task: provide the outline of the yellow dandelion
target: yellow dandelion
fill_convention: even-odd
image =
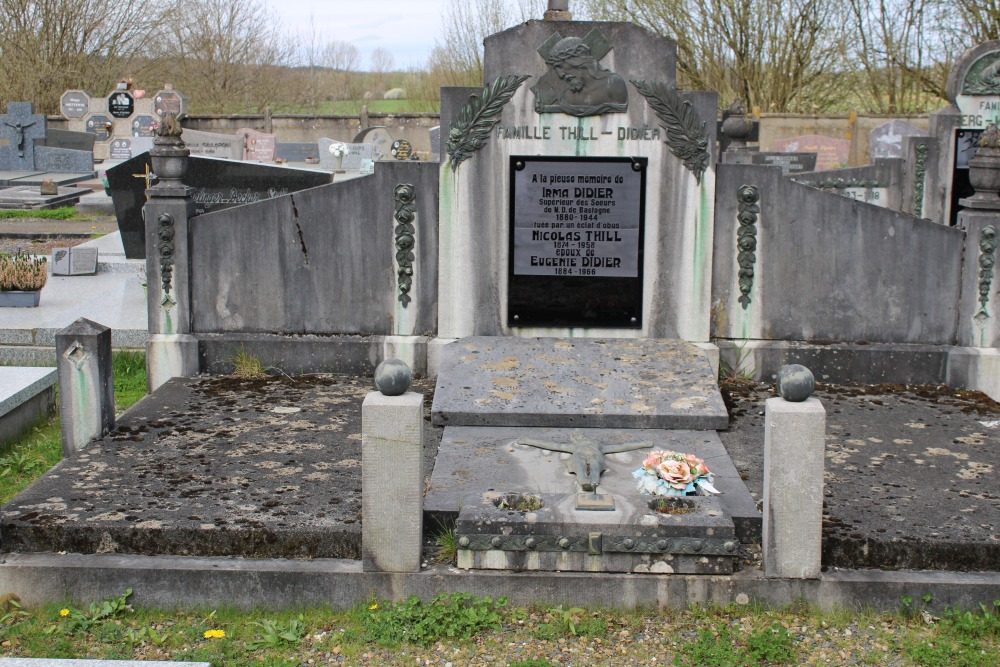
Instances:
[[[373,604],[370,606],[370,610],[377,610],[378,608],[378,604]]]
[[[59,611],[60,616],[64,617],[68,616],[70,612],[68,608],[64,608]]]
[[[204,632],[204,638],[209,639],[217,638],[221,639],[226,637],[224,630],[218,629],[211,629]]]

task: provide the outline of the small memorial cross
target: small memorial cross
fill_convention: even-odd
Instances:
[[[45,116],[33,113],[33,103],[9,102],[8,113],[0,116],[0,170],[34,170],[34,152],[35,140],[45,138]]]

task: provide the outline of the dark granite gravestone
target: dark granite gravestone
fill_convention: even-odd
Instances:
[[[869,134],[869,158],[873,161],[878,158],[904,158],[903,138],[909,136],[928,136],[927,132],[904,121],[894,120],[874,128]]]
[[[412,146],[406,139],[401,139],[393,142],[390,153],[397,160],[407,160],[411,158],[412,152]]]
[[[153,137],[158,123],[157,119],[153,116],[145,114],[139,114],[132,121],[132,128],[131,133],[133,137]]]
[[[231,207],[255,202],[330,183],[332,179],[331,173],[192,156],[182,183],[195,188],[196,215]],[[152,176],[151,160],[148,153],[143,153],[107,170],[108,185],[112,197],[126,255],[130,259],[141,259],[145,257],[145,239],[142,209],[147,200],[145,191]]]
[[[35,169],[35,140],[45,138],[45,117],[34,113],[32,103],[8,102],[8,114],[0,115],[0,171],[26,170],[31,171]]]
[[[110,145],[110,158],[116,160],[129,160],[132,156],[132,143],[130,139],[118,137],[118,138],[113,139]]]
[[[36,146],[35,153],[35,165],[37,170],[52,173],[74,173],[78,174],[93,173],[94,169],[93,155],[91,151],[72,150],[42,146]]]
[[[108,111],[113,117],[122,119],[131,117],[134,112],[135,108],[135,102],[133,96],[129,92],[122,90],[117,90],[108,97]]]
[[[52,148],[58,148],[79,151],[92,152],[94,147],[94,135],[87,132],[78,132],[51,128],[47,128],[45,139],[36,139],[35,146],[46,146]]]
[[[85,91],[75,90],[71,90],[65,92],[60,99],[60,110],[63,116],[70,119],[76,119],[85,117],[89,111],[90,96]]]
[[[104,142],[109,140],[111,135],[111,130],[113,126],[113,119],[109,116],[105,114],[92,114],[85,120],[85,131],[94,134],[95,142]]]
[[[275,149],[275,158],[288,162],[305,162],[314,160],[318,162],[320,158],[319,144],[311,142],[277,142]]]
[[[162,119],[166,113],[171,112],[180,117],[186,113],[186,97],[179,92],[172,90],[168,83],[164,90],[158,92],[153,99],[155,113]]]

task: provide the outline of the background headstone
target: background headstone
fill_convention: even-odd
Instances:
[[[249,161],[271,162],[275,159],[276,145],[276,135],[261,132],[248,128],[241,128],[236,131],[236,136],[244,138],[244,147],[242,159]]]
[[[926,132],[902,120],[894,120],[874,128],[869,134],[869,158],[873,161],[877,158],[902,158],[904,155],[903,138],[909,136],[929,136]]]
[[[359,133],[354,139],[352,143],[366,143],[372,145],[373,157],[374,161],[392,160],[391,148],[394,141],[384,126],[374,126],[366,129]]]
[[[774,141],[775,149],[781,152],[792,153],[815,153],[817,157],[816,162],[816,170],[820,171],[845,166],[848,162],[850,150],[850,141],[845,139],[837,139],[820,135],[805,135],[797,137]]]
[[[117,90],[109,95],[108,100],[108,112],[115,118],[124,119],[132,116],[135,109],[135,100],[130,92],[123,90]]]
[[[342,168],[349,171],[360,171],[365,161],[373,161],[373,146],[370,144],[348,144],[348,154],[344,157]]]
[[[748,151],[732,151],[725,156],[733,163],[779,166],[782,170],[783,175],[815,171],[816,167],[817,157],[815,153],[784,153]]]
[[[94,135],[90,133],[64,130],[52,128],[47,128],[45,139],[35,139],[36,146],[43,146],[80,151],[92,152],[94,147]]]
[[[110,139],[113,126],[113,118],[106,114],[99,113],[92,114],[85,119],[85,131],[94,134],[95,142],[105,142]]]
[[[69,119],[79,119],[85,117],[89,111],[90,99],[89,94],[84,91],[78,90],[71,90],[65,92],[60,99],[60,110],[63,116]]]
[[[132,141],[126,138],[116,137],[111,141],[110,148],[110,158],[117,160],[129,160],[132,156]]]
[[[133,137],[153,137],[155,133],[155,129],[158,125],[158,121],[153,115],[141,114],[133,118],[131,124],[132,129],[131,133]]]
[[[238,136],[184,129],[182,135],[182,139],[192,155],[207,157],[223,158],[240,161],[243,156],[243,138]]]
[[[305,162],[308,160],[320,161],[320,153],[318,144],[309,142],[277,142],[275,149],[275,158],[280,159],[286,162]]]
[[[179,117],[183,116],[186,112],[186,98],[181,92],[174,91],[168,83],[163,90],[158,92],[153,98],[153,108],[155,113],[162,119],[166,113],[172,112]]]
[[[37,146],[35,152],[35,167],[38,171],[58,173],[92,173],[94,169],[94,157],[92,152],[48,147],[49,146]]]
[[[429,140],[432,160],[439,161],[440,151],[441,129],[440,126],[436,126],[429,129]]]
[[[390,152],[393,157],[397,160],[407,160],[411,158],[412,152],[412,146],[406,139],[401,139],[393,142]]]
[[[31,171],[35,170],[35,160],[34,156],[36,139],[45,139],[45,115],[34,114],[32,103],[8,102],[8,114],[0,115],[0,170],[16,170]]]

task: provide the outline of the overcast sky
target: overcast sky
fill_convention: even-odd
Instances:
[[[267,0],[286,30],[291,33],[308,34],[314,23],[322,42],[338,40],[353,43],[362,54],[361,69],[371,69],[371,52],[382,46],[394,55],[394,69],[421,68],[425,66],[436,39],[440,37],[439,28],[447,0]]]

